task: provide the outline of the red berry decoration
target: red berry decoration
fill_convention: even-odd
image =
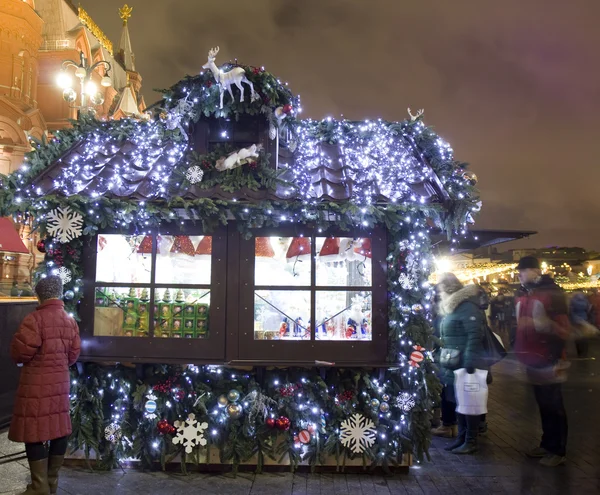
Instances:
[[[258,75],[260,73],[260,69],[256,67],[254,67],[253,70],[253,74]]]
[[[162,435],[175,433],[176,429],[175,427],[168,423],[167,419],[163,419],[157,422],[157,429],[160,434]]]
[[[265,422],[268,427],[270,428],[274,428],[276,422],[274,418],[270,417],[268,418],[267,418]]]
[[[205,82],[205,86],[208,88],[211,88],[212,84],[213,84],[211,80],[209,80]]]
[[[42,253],[46,253],[46,244],[44,240],[41,240],[37,242],[36,247],[38,251]]]
[[[286,104],[288,105],[284,105],[282,109],[285,114],[289,114],[291,113],[293,108],[291,104]]]
[[[282,387],[279,391],[281,396],[284,397],[292,397],[297,389],[297,386],[293,384],[289,384],[291,385],[286,385]]]
[[[275,421],[275,427],[281,431],[285,431],[289,430],[290,426],[290,419],[286,417],[282,416]]]

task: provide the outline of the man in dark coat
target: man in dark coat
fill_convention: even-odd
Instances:
[[[515,352],[519,360],[526,365],[528,377],[533,384],[535,396],[539,407],[543,432],[540,446],[529,453],[529,457],[539,457],[542,465],[550,467],[558,466],[566,461],[566,446],[568,429],[567,418],[562,395],[562,383],[566,378],[565,344],[570,328],[567,301],[561,288],[547,275],[542,275],[539,260],[533,257],[523,257],[517,267],[522,287],[522,291],[516,302],[517,328],[515,347]]]

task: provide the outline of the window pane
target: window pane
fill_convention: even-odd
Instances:
[[[311,255],[312,249],[310,237],[256,237],[255,242],[255,285],[262,286],[310,286],[311,274]]]
[[[346,287],[350,286],[369,287],[372,283],[372,261],[371,238],[362,238],[316,237],[316,250],[318,254],[316,262],[316,285],[321,286],[335,286]]]
[[[152,248],[152,236],[129,236],[117,234],[102,234],[97,237],[96,281],[114,283],[138,283],[143,284],[150,283],[152,262],[151,256]]]
[[[210,290],[206,289],[186,289],[171,288],[167,289],[155,289],[154,318],[154,337],[173,338],[208,338],[209,326]]]
[[[96,287],[95,297],[94,336],[105,336],[118,337],[122,336],[133,337],[147,337],[149,330],[150,293],[148,288],[110,288]]]
[[[254,340],[310,340],[311,336],[310,325],[310,291],[290,291],[263,290],[255,292],[254,321]]]
[[[372,308],[372,297],[371,292],[343,291],[316,291],[316,320],[318,324],[316,335],[316,340],[372,340],[371,322]]]
[[[193,236],[181,235],[179,236],[159,236],[157,250],[156,283],[169,284],[209,285],[211,281],[211,270],[212,236]]]

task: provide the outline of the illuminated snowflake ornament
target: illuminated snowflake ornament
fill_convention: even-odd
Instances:
[[[208,443],[204,436],[204,432],[208,427],[208,422],[199,423],[195,418],[194,414],[190,413],[185,421],[177,421],[173,424],[177,430],[177,435],[172,439],[173,444],[180,444],[185,447],[185,453],[191,453],[194,447],[198,445],[204,446]]]
[[[47,219],[47,229],[49,234],[61,243],[67,243],[74,239],[82,236],[83,218],[79,213],[73,211],[68,207],[58,207],[58,208],[49,212],[46,217]]]
[[[342,422],[340,440],[343,446],[347,447],[355,453],[361,453],[374,444],[376,438],[375,425],[370,419],[360,414],[356,413],[349,418]]]
[[[60,278],[64,286],[72,280],[72,273],[68,268],[64,267],[60,267],[52,272],[52,273]]]
[[[416,284],[414,278],[409,275],[405,274],[407,273],[402,273],[399,277],[399,282],[402,289],[406,290],[410,290],[414,289]]]
[[[407,392],[403,392],[398,395],[396,400],[396,404],[398,408],[405,412],[409,412],[415,407],[416,403],[413,397]]]
[[[202,181],[204,175],[204,171],[198,166],[191,166],[191,167],[187,169],[185,176],[188,181],[192,184],[194,184],[198,183]]]
[[[118,423],[113,422],[106,426],[104,431],[105,435],[105,439],[113,444],[118,442],[122,436],[121,427]]]

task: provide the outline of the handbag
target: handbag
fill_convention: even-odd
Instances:
[[[458,349],[442,348],[440,352],[440,365],[445,368],[452,370],[458,369],[460,367],[461,357],[461,351]]]
[[[506,357],[507,353],[500,337],[492,331],[490,327],[486,324],[484,330],[483,342],[484,360],[486,365],[491,366],[497,363]]]

